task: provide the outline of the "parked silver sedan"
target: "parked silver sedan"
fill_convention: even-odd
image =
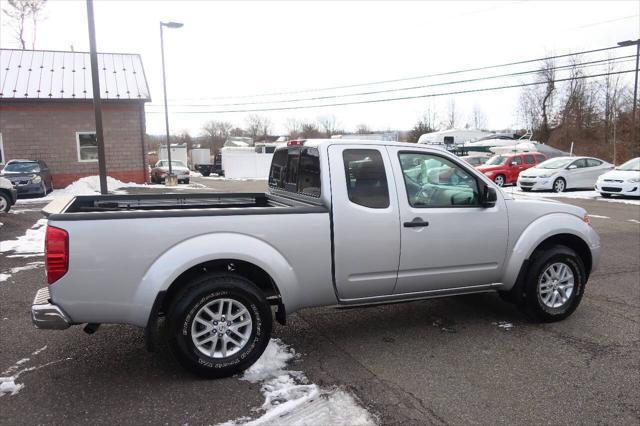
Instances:
[[[599,176],[614,168],[613,165],[602,160],[590,157],[556,157],[543,162],[533,168],[531,168],[520,174],[517,184],[522,191],[549,190],[556,192],[562,192],[568,189],[592,189],[594,186]]]

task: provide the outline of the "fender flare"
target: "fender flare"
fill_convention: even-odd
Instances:
[[[256,237],[240,233],[216,232],[197,236],[180,242],[159,256],[146,271],[139,285],[131,305],[129,323],[145,327],[147,323],[156,298],[161,292],[165,292],[180,275],[189,269],[200,264],[221,259],[230,259],[243,261],[251,263],[261,268],[270,275],[277,284],[281,292],[282,301],[285,306],[295,306],[297,298],[300,293],[299,281],[291,265],[287,260],[277,249]]]
[[[523,265],[530,257],[536,248],[543,242],[549,238],[561,234],[569,234],[578,237],[586,243],[591,251],[592,255],[593,271],[597,265],[600,242],[599,238],[593,228],[578,217],[570,214],[562,213],[553,213],[543,216],[530,223],[522,233],[512,248],[504,270],[502,282],[504,290],[510,290],[516,283]]]

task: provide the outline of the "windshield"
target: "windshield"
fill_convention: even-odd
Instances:
[[[36,173],[40,172],[40,168],[37,162],[16,162],[7,164],[3,170],[4,172],[25,173]]]
[[[185,164],[184,163],[180,161],[176,161],[172,160],[171,163],[172,167],[181,167],[186,168]],[[162,160],[158,162],[157,167],[167,167],[169,166],[169,162],[166,160]]]
[[[492,157],[484,164],[487,165],[502,165],[506,164],[509,157],[504,156],[500,155],[496,155]]]
[[[629,160],[625,163],[624,163],[617,168],[617,170],[626,171],[640,171],[640,157]]]
[[[544,169],[558,169],[564,167],[574,160],[575,159],[569,158],[555,158],[543,162],[538,165],[537,168]]]

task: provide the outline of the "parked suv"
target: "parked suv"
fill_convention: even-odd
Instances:
[[[521,172],[537,165],[547,159],[546,155],[539,153],[534,152],[530,153],[506,154],[496,155],[490,158],[484,165],[475,168],[483,173],[492,180],[499,186],[516,184],[518,177]]]
[[[11,182],[7,179],[0,177],[0,213],[10,211],[11,206],[15,204],[17,197],[17,191]]]
[[[48,167],[44,161],[20,159],[21,160],[9,160],[0,174],[0,176],[10,180],[14,186],[15,185],[18,195],[33,195],[44,196],[49,192],[53,190],[52,176]]]

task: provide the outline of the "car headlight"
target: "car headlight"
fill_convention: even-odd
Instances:
[[[538,177],[543,178],[548,178],[554,175],[556,173],[554,172],[550,173],[546,173],[538,176]]]
[[[627,180],[629,181],[627,182],[634,183],[640,183],[640,178],[632,178]]]
[[[31,182],[35,184],[40,183],[42,180],[41,176],[37,175],[36,175],[31,178]]]

